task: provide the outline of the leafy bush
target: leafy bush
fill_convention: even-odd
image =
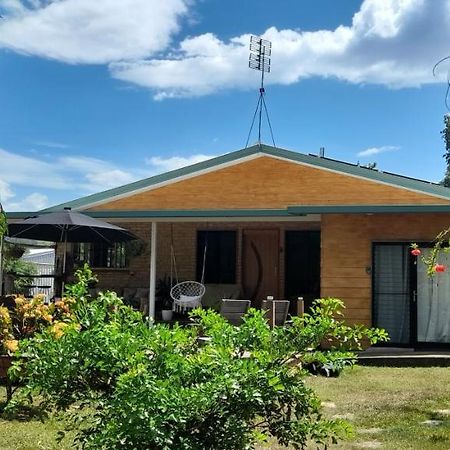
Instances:
[[[7,218],[5,213],[0,203],[0,240],[7,232],[8,227],[7,226]]]
[[[240,327],[233,327],[214,311],[198,310],[193,313],[193,326],[169,328],[163,325],[148,326],[139,314],[128,307],[112,292],[101,293],[93,299],[87,295],[86,271],[77,273],[81,281],[67,290],[74,296],[73,319],[58,337],[50,327],[21,346],[22,354],[28,358],[21,363],[27,388],[23,394],[40,393],[48,406],[71,412],[72,426],[77,430],[76,445],[83,449],[238,450],[254,448],[256,441],[273,437],[282,445],[304,448],[309,439],[322,446],[349,432],[348,426],[341,420],[325,420],[320,414],[320,401],[305,384],[305,367],[313,356],[322,355],[324,362],[333,361],[334,356],[353,358],[350,349],[359,347],[362,337],[374,342],[385,337],[382,331],[347,327],[334,317],[342,303],[334,298],[317,302],[313,314],[294,319],[291,327],[270,328],[261,311],[251,309]],[[329,350],[321,351],[320,345],[325,341],[331,342]],[[16,373],[20,372],[20,365],[15,366]]]
[[[0,306],[0,355],[4,354],[11,355],[17,350],[19,341],[31,337],[35,334],[51,326],[50,330],[58,335],[65,326],[73,320],[72,313],[73,299],[63,299],[49,305],[45,303],[45,297],[42,295],[37,295],[30,299],[20,295],[18,296],[11,296],[12,304],[10,308],[4,306]]]
[[[13,285],[14,293],[19,294],[25,294],[29,292],[29,288],[33,283],[33,278],[30,278],[31,275],[37,275],[37,271],[36,264],[30,261],[26,261],[9,255],[9,253],[5,250],[4,268],[4,272],[9,275],[13,276]],[[8,245],[12,245],[10,244],[5,245],[5,249],[8,249]]]

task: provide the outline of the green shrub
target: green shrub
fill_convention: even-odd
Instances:
[[[13,244],[5,245],[4,273],[13,276],[13,284],[14,294],[26,294],[29,292],[29,288],[33,283],[33,278],[29,277],[32,275],[37,275],[38,273],[36,264],[30,261],[20,259],[22,251],[19,252],[20,256],[18,258],[14,257],[14,253],[8,250],[17,246]]]
[[[348,426],[341,420],[325,420],[320,413],[320,402],[304,382],[306,365],[320,354],[324,363],[335,361],[337,357],[353,360],[349,349],[357,347],[362,337],[374,342],[385,337],[381,331],[347,327],[334,318],[342,304],[336,299],[321,300],[316,304],[313,314],[294,319],[292,326],[270,329],[261,311],[250,310],[241,327],[234,327],[213,311],[198,310],[193,313],[193,326],[168,328],[164,325],[148,326],[139,314],[129,308],[112,292],[101,293],[94,299],[87,295],[85,273],[79,272],[80,282],[68,290],[76,299],[74,310],[75,318],[58,337],[49,329],[22,345],[20,350],[27,358],[22,368],[16,366],[16,374],[21,372],[27,387],[24,393],[40,393],[48,406],[68,411],[77,432],[76,445],[83,449],[232,450],[252,449],[258,440],[274,438],[282,445],[304,448],[309,439],[324,446],[349,432]],[[320,345],[327,340],[331,342],[329,350],[321,351]]]

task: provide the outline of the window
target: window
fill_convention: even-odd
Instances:
[[[74,246],[74,263],[77,265],[81,265],[87,262],[91,267],[104,268],[123,268],[127,266],[126,243],[115,243],[111,246],[101,243],[76,243]]]
[[[218,284],[232,284],[236,283],[236,231],[198,231],[197,236],[197,280],[202,280],[203,260],[206,246],[206,252],[205,275],[204,282]]]

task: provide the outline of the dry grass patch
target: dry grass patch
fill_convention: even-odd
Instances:
[[[308,384],[313,387],[324,402],[333,402],[337,408],[324,408],[325,413],[330,416],[353,414],[349,421],[355,427],[355,439],[335,447],[344,449],[361,448],[369,448],[370,443],[381,448],[400,450],[412,449],[431,450],[450,449],[450,416],[444,417],[440,411],[450,409],[450,368],[398,368],[357,367],[347,371],[338,379],[326,379],[315,377],[308,379]],[[440,425],[431,426],[422,424],[423,421],[441,419]],[[365,443],[367,447],[360,447]]]

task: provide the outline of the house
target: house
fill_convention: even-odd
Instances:
[[[313,155],[302,154],[261,144],[206,161],[50,208],[46,212],[68,207],[123,226],[141,237],[149,245],[127,258],[123,244],[116,244],[114,249],[89,248],[88,244],[75,245],[73,251],[74,260],[89,259],[99,272],[101,288],[150,288],[149,299],[154,300],[156,279],[174,271],[171,247],[175,256],[178,279],[201,279],[205,252],[205,285],[210,286],[239,286],[242,298],[250,298],[256,307],[267,296],[292,299],[302,296],[309,305],[314,298],[329,296],[342,298],[346,305],[345,317],[348,322],[379,326],[388,329],[392,344],[408,346],[450,344],[450,274],[439,274],[439,282],[426,276],[423,263],[410,254],[410,242],[419,242],[425,249],[439,232],[450,224],[450,189],[436,184]]]

